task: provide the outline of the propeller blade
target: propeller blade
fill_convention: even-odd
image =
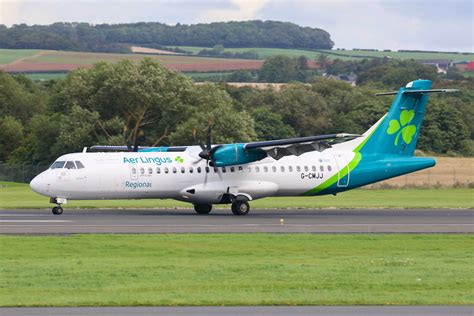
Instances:
[[[212,144],[211,143],[211,136],[212,128],[210,123],[207,130],[206,141],[208,142],[206,143],[207,147],[207,150],[210,151],[211,149]]]

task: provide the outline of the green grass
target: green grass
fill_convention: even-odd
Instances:
[[[68,306],[209,305],[429,305],[474,304],[474,260],[474,235],[336,235],[226,234],[184,235],[91,235],[62,236],[0,236],[0,306]]]
[[[10,63],[20,58],[29,57],[30,57],[40,52],[40,50],[18,49],[0,49],[0,65]]]
[[[333,50],[321,50],[324,52],[332,59],[338,58],[346,60],[351,60],[363,58],[366,56],[374,58],[382,58],[388,56],[395,59],[452,59],[454,62],[474,60],[474,53],[466,54],[440,53],[410,52],[393,52],[373,51]],[[291,57],[296,57],[302,55],[304,55],[311,59],[317,59],[321,52],[295,49],[263,48],[225,48],[225,51],[234,53],[251,51],[257,53],[260,58],[264,58],[275,55],[285,55]],[[183,46],[175,46],[196,55],[204,47]]]
[[[267,198],[251,202],[252,208],[266,208],[270,209],[281,208],[400,208],[474,208],[474,189],[460,188],[441,188],[439,189],[402,189],[374,190],[358,189],[339,194],[336,196],[294,197]],[[0,182],[0,208],[6,209],[23,208],[50,208],[49,199],[33,192],[27,184],[23,184],[7,182]],[[161,208],[168,208],[191,207],[191,204],[170,200],[146,199],[148,200],[108,200],[86,201],[69,201],[66,207],[71,208]],[[225,205],[220,207],[229,207]]]

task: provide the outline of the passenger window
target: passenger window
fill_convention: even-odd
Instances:
[[[197,172],[200,173],[201,173],[201,167],[197,167]]]
[[[225,173],[226,173],[226,167],[222,167],[222,172]]]
[[[300,166],[296,166],[296,171],[299,172],[301,171],[301,167]]]
[[[74,162],[70,161],[67,161],[65,165],[65,168],[68,169],[76,169]]]
[[[205,172],[208,173],[210,172],[210,169],[207,165],[205,168]]]
[[[51,169],[56,169],[63,168],[63,167],[65,163],[65,161],[58,161],[54,162],[51,166]]]
[[[312,169],[312,171],[315,172],[317,171],[316,165],[315,167],[313,164]]]
[[[289,166],[288,168],[289,172],[293,172],[293,166]]]
[[[272,171],[275,172],[277,171],[277,167],[276,166],[272,166]]]
[[[78,169],[83,169],[84,167],[84,165],[79,161],[75,161],[77,168]]]
[[[265,167],[263,168],[264,172],[268,172],[268,167],[267,166],[263,166]]]
[[[181,173],[185,173],[185,168],[183,167],[181,167]]]
[[[189,173],[193,173],[193,167],[189,167]]]
[[[168,174],[169,172],[169,171],[168,167],[165,167],[164,170],[165,174]]]
[[[232,166],[230,169],[231,172],[235,172],[235,168]]]
[[[158,175],[159,174],[160,174],[161,171],[160,168],[161,167],[157,167],[156,171]]]
[[[260,170],[258,166],[255,167],[255,172],[259,172]]]
[[[247,166],[246,169],[247,172],[251,172],[251,166]]]
[[[214,169],[214,173],[218,173],[218,168],[216,167],[212,168]]]
[[[150,166],[148,169],[148,172],[150,175],[153,174],[153,170]]]
[[[239,171],[243,171],[243,167],[241,166],[239,166],[238,169]]]
[[[281,166],[280,170],[281,168],[281,172],[285,172],[285,167],[283,166]]]
[[[134,176],[137,172],[136,168],[134,167],[132,167],[132,173]]]
[[[177,168],[175,167],[172,168],[173,173],[177,174],[175,173],[177,173]]]
[[[306,172],[310,171],[309,170],[308,166],[304,166],[304,171]]]
[[[332,171],[332,167],[329,165],[328,164],[327,169],[328,171]]]
[[[322,164],[320,167],[320,171],[324,171],[324,168]]]
[[[140,174],[143,175],[145,174],[145,171],[143,167],[141,167],[140,170]]]

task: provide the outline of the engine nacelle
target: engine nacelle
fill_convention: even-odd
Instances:
[[[259,149],[253,149],[247,150],[243,148],[244,144],[229,144],[227,145],[223,145],[216,150],[213,154],[213,159],[215,167],[220,167],[236,165],[245,164],[263,159],[268,156],[263,150]]]

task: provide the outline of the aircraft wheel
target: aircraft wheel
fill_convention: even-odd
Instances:
[[[232,204],[231,209],[233,214],[243,216],[241,215],[246,215],[249,213],[250,209],[249,203],[246,201],[237,201],[233,203]]]
[[[212,204],[194,204],[194,208],[196,212],[196,213],[201,214],[207,214],[211,212],[212,208]]]
[[[56,206],[52,208],[52,213],[55,215],[61,215],[63,212],[63,210],[61,206]]]

